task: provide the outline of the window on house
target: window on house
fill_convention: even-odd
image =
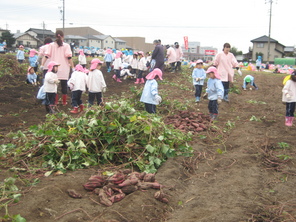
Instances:
[[[106,43],[108,43],[107,39],[105,42]]]
[[[264,43],[257,43],[257,48],[264,48]]]

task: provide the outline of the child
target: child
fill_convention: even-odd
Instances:
[[[104,60],[106,63],[107,68],[107,72],[110,72],[111,70],[111,63],[113,60],[112,54],[112,50],[111,49],[107,49],[106,52],[105,57],[104,55]]]
[[[244,78],[243,87],[242,85],[243,90],[246,90],[246,86],[250,83],[250,86],[256,87],[255,88],[257,91],[258,89],[258,88],[255,83],[254,81],[254,77],[250,75],[248,75]],[[250,91],[251,89],[252,91],[252,87],[250,87]]]
[[[83,92],[86,90],[86,85],[87,77],[83,67],[81,67],[83,66],[79,64],[75,66],[75,70],[72,74],[70,79],[69,79],[67,84],[72,92],[72,104],[73,110],[69,111],[74,114],[78,113],[78,108],[80,108],[80,112],[82,112],[84,107],[82,103],[81,97]]]
[[[218,113],[218,107],[222,100],[224,93],[224,88],[220,79],[220,75],[218,73],[216,68],[214,67],[209,67],[206,73],[209,74],[209,80],[208,78],[206,93],[207,93],[209,102],[208,107],[210,115],[210,117],[212,121],[216,119],[217,119]]]
[[[34,68],[34,71],[37,72],[38,68],[38,53],[35,49],[31,49],[29,53],[29,60],[30,66]]]
[[[21,65],[25,59],[25,57],[24,46],[22,45],[20,45],[19,48],[18,52],[17,50],[16,58]]]
[[[122,67],[122,71],[121,69],[120,73],[121,79],[122,77],[125,81],[127,78],[136,78],[135,74],[133,74],[131,73],[132,67],[129,65],[125,67]]]
[[[88,100],[89,106],[92,106],[94,104],[94,100],[97,99],[97,104],[100,105],[101,105],[102,101],[102,92],[105,92],[106,90],[106,85],[102,72],[100,71],[103,62],[98,59],[93,59],[91,62],[90,72],[88,74],[87,85],[89,93],[89,97]]]
[[[116,81],[119,82],[123,82],[120,79],[120,69],[122,65],[122,61],[121,56],[122,58],[122,52],[120,51],[119,50],[116,54],[115,58],[113,62],[114,71],[115,73],[112,78]]]
[[[33,67],[29,67],[28,70],[27,77],[27,81],[26,79],[27,84],[31,84],[35,86],[37,85],[38,77],[36,73],[35,72]]]
[[[145,108],[148,113],[156,113],[156,105],[158,105],[161,101],[162,100],[160,96],[158,94],[158,84],[156,80],[158,79],[162,80],[162,72],[159,68],[155,68],[152,72],[149,73],[146,77],[147,80],[142,93],[140,100],[141,102],[145,103]]]
[[[195,88],[195,98],[196,103],[199,103],[202,91],[202,88],[204,84],[204,81],[206,77],[206,73],[204,69],[203,68],[203,61],[199,59],[198,61],[197,59],[196,65],[192,73],[193,83],[193,84]]]
[[[139,58],[137,66],[138,70],[137,80],[136,80],[135,84],[145,83],[143,76],[143,74],[147,68],[146,65],[147,61],[146,63],[146,58],[144,57],[144,53],[141,51],[139,51],[138,54]]]
[[[82,49],[80,50],[79,51],[78,61],[79,63],[84,69],[86,66],[87,62],[86,61],[86,57]]]
[[[138,57],[137,59],[138,55],[137,52],[134,52],[133,57],[131,60],[130,64],[132,67],[132,72],[130,73],[134,74],[137,74],[138,64]]]
[[[296,101],[296,71],[294,71],[291,75],[291,79],[287,80],[287,81],[282,91],[282,101],[287,104],[286,105],[285,126],[292,126],[293,124],[294,116]]]
[[[55,99],[57,92],[57,85],[59,84],[58,75],[57,77],[58,67],[61,64],[59,64],[53,61],[51,61],[48,65],[48,71],[45,76],[44,83],[44,91],[46,94],[46,100],[45,104],[46,110],[48,113],[55,113],[56,111]]]

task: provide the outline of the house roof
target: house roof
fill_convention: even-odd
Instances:
[[[251,40],[252,43],[256,43],[255,42],[257,43],[259,42],[263,43],[267,43],[269,38],[268,36],[264,35],[260,37],[255,39]],[[282,46],[285,46],[283,45],[276,40],[271,38],[270,37],[270,42],[272,43],[276,43]]]
[[[82,37],[84,36],[74,35],[67,35],[66,34],[65,39],[76,39],[85,40],[88,38]]]
[[[104,34],[90,27],[66,27],[68,28],[64,28],[64,34],[67,35],[79,35],[83,36],[87,34],[90,35],[102,35]],[[62,30],[62,28],[58,28],[55,30]]]
[[[101,40],[103,40],[109,37],[110,36],[112,38],[114,38],[109,35],[94,35],[95,37]]]
[[[123,40],[118,38],[114,38],[116,42],[127,42]]]
[[[37,34],[52,35],[53,36],[56,34],[50,30],[43,29],[39,29],[31,28],[26,31],[27,32],[31,31],[36,33]]]
[[[31,37],[37,41],[40,41],[41,43],[41,40],[28,33],[24,32],[26,33],[16,33],[12,35],[14,35],[14,39],[15,37],[16,39],[24,35],[27,35]]]

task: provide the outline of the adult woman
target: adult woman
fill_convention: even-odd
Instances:
[[[72,59],[72,53],[71,48],[69,44],[63,42],[64,38],[64,34],[61,30],[57,30],[55,34],[56,39],[55,42],[49,44],[46,53],[45,51],[45,56],[42,60],[42,65],[43,67],[45,63],[48,58],[60,64],[60,66],[57,73],[58,79],[59,79],[61,84],[62,98],[63,105],[67,105],[67,82],[69,78],[70,72],[70,68],[71,66],[73,70],[74,69],[74,65]],[[55,102],[57,105],[58,101],[58,94],[57,94]]]
[[[229,83],[234,81],[233,80],[234,74],[234,69],[232,68],[236,67],[237,71],[239,69],[238,65],[239,65],[235,57],[230,51],[231,47],[229,43],[225,43],[223,46],[223,51],[217,54],[215,60],[213,61],[213,65],[217,67],[218,74],[221,76],[221,80],[224,88],[224,96],[223,100],[227,102],[229,102],[228,94],[229,92]]]
[[[49,44],[53,42],[51,38],[50,37],[46,37],[48,38],[45,38],[44,43],[44,45],[39,48],[39,57],[45,58],[43,57],[45,57],[45,52],[48,51],[47,49],[49,45]],[[47,68],[49,62],[52,60],[49,59],[48,58],[44,64],[44,67],[40,67],[43,71],[43,78],[44,78],[46,73],[47,73],[48,70],[48,66]]]

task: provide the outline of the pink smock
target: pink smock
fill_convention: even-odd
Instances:
[[[223,53],[225,52],[221,52],[217,54],[215,59],[213,63],[213,65],[217,67],[218,74],[221,76],[221,81],[226,82],[231,81],[229,82],[233,82],[234,73],[234,69],[233,68],[238,66],[238,63],[236,59],[232,53],[228,52],[228,54]]]
[[[69,78],[70,70],[69,57],[72,57],[72,52],[69,44],[65,43],[62,44],[64,45],[59,47],[56,42],[54,42],[49,44],[46,52],[45,55],[49,57],[51,60],[56,62],[60,65],[58,69],[57,75],[59,80],[68,80]]]

